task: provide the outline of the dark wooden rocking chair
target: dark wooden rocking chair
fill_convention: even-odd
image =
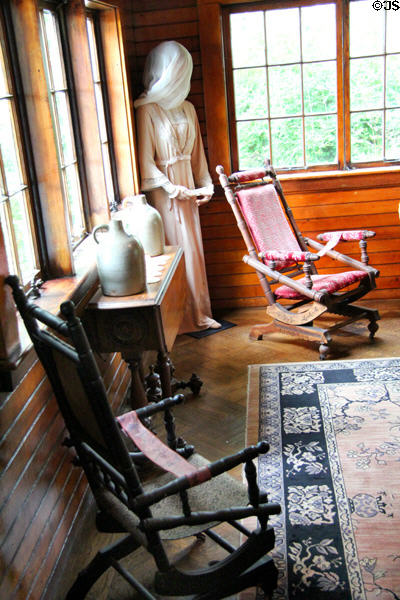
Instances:
[[[102,378],[80,321],[71,302],[61,304],[62,319],[50,314],[27,299],[15,275],[5,280],[12,287],[14,299],[52,386],[69,434],[67,444],[76,451],[78,465],[83,468],[97,504],[97,528],[101,531],[127,533],[124,537],[101,551],[78,576],[67,596],[67,600],[78,600],[85,597],[92,586],[109,567],[113,567],[143,598],[154,600],[160,596],[188,596],[194,599],[215,600],[229,596],[249,587],[260,585],[268,596],[276,585],[277,571],[271,558],[266,554],[274,547],[274,531],[268,524],[269,515],[280,513],[279,505],[267,502],[266,494],[259,493],[256,470],[252,460],[269,449],[265,441],[209,464],[196,453],[188,460],[175,451],[176,441],[171,407],[182,401],[183,395],[178,395],[116,417],[112,413]],[[178,569],[168,558],[164,540],[204,534],[228,552],[227,557],[198,570],[187,572]],[[155,571],[152,592],[135,578],[119,561],[139,548],[145,548],[154,559]],[[148,487],[142,483],[139,473],[150,466],[138,470],[126,445],[130,438],[156,467],[160,474],[151,479]],[[160,411],[164,411],[164,420],[167,426],[168,446],[143,425],[142,421]],[[212,529],[221,522],[227,522],[248,537],[237,549]],[[234,480],[226,472],[240,463],[245,463],[247,487]],[[250,533],[238,520],[248,516],[257,516],[260,526]]]
[[[322,233],[317,236],[325,245],[301,235],[283,193],[280,183],[272,166],[268,165],[264,168],[234,173],[229,176],[225,174],[222,165],[216,168],[222,186],[247,247],[248,255],[243,256],[243,261],[255,269],[268,302],[267,313],[273,319],[271,323],[254,326],[249,334],[252,339],[262,339],[264,334],[276,330],[280,330],[307,340],[319,341],[320,360],[325,359],[328,352],[332,332],[350,323],[364,318],[369,320],[369,337],[372,338],[378,329],[377,321],[380,317],[378,311],[352,304],[376,287],[375,279],[380,273],[368,264],[367,239],[374,236],[375,232],[359,230]],[[314,262],[325,255],[353,269],[332,274],[319,275]],[[340,253],[333,249],[338,242],[358,240],[361,250],[361,262]],[[328,328],[315,327],[313,321],[325,312],[348,317]],[[278,283],[283,284],[273,290],[270,286]],[[318,252],[311,252],[308,247],[314,248]],[[293,279],[302,274],[302,279]]]

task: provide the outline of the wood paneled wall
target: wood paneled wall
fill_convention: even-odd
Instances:
[[[52,574],[57,567],[75,521],[79,514],[87,489],[87,484],[82,470],[73,466],[71,462],[73,454],[62,443],[66,435],[62,419],[47,378],[39,362],[33,358],[33,364],[12,394],[2,396],[1,425],[1,455],[2,471],[0,479],[1,557],[0,599],[40,600]],[[112,404],[117,409],[126,391],[129,380],[129,373],[126,365],[116,353],[104,362],[99,361]]]
[[[193,59],[193,70],[191,90],[188,100],[192,102],[196,108],[205,145],[207,147],[207,139],[205,129],[204,96],[202,82],[200,44],[198,25],[198,13],[196,0],[148,0],[134,0],[124,12],[125,16],[129,19],[129,28],[127,26],[126,45],[131,75],[131,86],[134,99],[142,92],[142,75],[145,59],[150,50],[163,41],[174,40],[185,46],[191,54]]]
[[[302,233],[313,237],[325,230],[364,228],[376,230],[377,236],[369,242],[370,264],[379,269],[381,274],[378,280],[378,288],[368,297],[391,298],[400,298],[400,226],[398,210],[400,199],[400,171],[379,174],[348,172],[342,175],[301,179],[297,178],[283,180],[283,187]],[[202,64],[207,58],[200,48],[197,0],[134,0],[130,5],[127,48],[131,66],[132,87],[135,98],[141,91],[141,77],[146,54],[161,41],[174,39],[186,46],[193,56],[194,64],[191,92],[188,98],[196,107],[207,152],[208,142],[213,139],[213,129],[205,126],[205,102],[202,78]],[[254,271],[242,262],[242,257],[246,250],[230,208],[224,198],[220,187],[216,185],[216,193],[212,201],[200,210],[210,296],[214,308],[265,305],[265,300]],[[343,246],[338,250],[359,258],[358,243]],[[333,262],[325,258],[318,263],[322,272],[336,267]],[[209,164],[211,175],[216,182],[215,164]]]

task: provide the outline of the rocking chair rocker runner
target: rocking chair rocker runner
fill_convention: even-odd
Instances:
[[[274,320],[269,324],[254,326],[249,334],[252,339],[262,339],[264,334],[274,330],[279,330],[309,340],[319,341],[320,360],[325,359],[331,342],[330,333],[352,322],[365,318],[369,320],[369,335],[371,339],[379,328],[376,322],[380,317],[378,311],[351,304],[376,287],[375,279],[380,273],[368,264],[367,239],[374,236],[375,232],[358,230],[323,233],[317,236],[325,245],[301,235],[283,193],[280,183],[272,166],[268,165],[264,168],[234,173],[229,176],[225,174],[222,165],[215,168],[246,245],[248,253],[242,260],[255,269],[268,302],[267,313]],[[354,269],[338,273],[318,275],[315,263],[323,254]],[[361,262],[339,253],[334,248],[339,241],[351,241],[358,240],[361,250]],[[325,312],[345,316],[346,319],[328,328],[317,327],[312,322]],[[354,283],[360,284],[355,288],[343,291]],[[273,291],[270,285],[283,283]],[[310,252],[308,247],[315,249],[317,253]],[[293,279],[301,274],[305,276],[300,279]]]
[[[268,524],[269,515],[280,513],[280,505],[268,503],[265,494],[260,494],[256,480],[256,470],[252,460],[269,449],[266,441],[209,464],[195,453],[188,461],[175,451],[176,443],[174,421],[170,409],[184,399],[181,394],[127,413],[115,419],[108,402],[105,387],[83,328],[71,301],[61,304],[62,319],[45,311],[27,299],[15,275],[5,280],[12,287],[14,299],[52,386],[69,434],[66,445],[75,448],[78,463],[84,470],[98,507],[96,526],[102,532],[126,532],[126,536],[99,552],[88,566],[78,576],[67,596],[67,600],[83,599],[94,583],[109,567],[113,567],[143,598],[157,600],[155,596],[118,561],[141,547],[147,550],[155,561],[154,592],[163,596],[189,596],[195,600],[217,600],[259,584],[269,595],[276,585],[277,571],[272,560],[267,554],[274,546],[274,531]],[[226,558],[196,571],[184,572],[171,564],[163,540],[203,534],[229,552]],[[125,440],[127,435],[157,468],[161,473],[150,480],[148,486],[142,482]],[[211,529],[222,522],[227,522],[248,537],[238,549]],[[160,411],[164,412],[168,446],[143,425],[142,420]],[[247,488],[227,475],[227,471],[241,463],[245,464]],[[256,515],[260,524],[256,531],[250,532],[235,520]]]

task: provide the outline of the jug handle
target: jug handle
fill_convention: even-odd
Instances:
[[[102,230],[103,231],[108,231],[109,229],[109,225],[107,224],[102,224],[95,227],[92,232],[93,237],[96,243],[98,244],[100,243],[98,239],[97,238],[97,233]]]
[[[124,209],[131,204],[132,204],[132,200],[133,198],[132,196],[128,196],[124,198],[122,202],[122,209]]]

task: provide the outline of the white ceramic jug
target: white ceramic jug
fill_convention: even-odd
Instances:
[[[94,228],[93,233],[94,239],[98,245],[97,250],[97,267],[103,294],[107,296],[125,296],[140,293],[146,289],[146,271],[144,251],[140,241],[133,236],[126,233],[121,220],[111,220],[108,224],[100,225]],[[108,231],[99,237],[99,231]]]
[[[143,246],[145,253],[151,256],[156,256],[164,253],[165,240],[163,224],[160,213],[153,207],[148,204],[144,193],[139,195],[129,196],[124,199],[122,203],[123,210],[122,215],[125,230],[139,239]]]

